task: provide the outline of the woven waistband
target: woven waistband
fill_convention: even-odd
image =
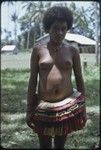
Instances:
[[[73,93],[70,97],[66,98],[65,99],[58,102],[47,102],[43,100],[41,100],[37,108],[38,109],[39,108],[40,109],[44,109],[51,108],[49,109],[56,107],[64,106],[64,105],[68,104],[68,105],[76,101],[77,99],[79,103],[79,99],[80,101],[83,100],[83,95],[75,89],[73,89]]]

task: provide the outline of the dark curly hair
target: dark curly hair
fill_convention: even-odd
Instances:
[[[50,8],[44,13],[43,22],[43,26],[45,30],[45,32],[49,32],[49,30],[52,24],[57,20],[62,21],[66,21],[67,23],[67,30],[68,30],[72,27],[73,21],[73,15],[71,11],[71,9],[70,11],[67,7],[59,6],[55,6]]]

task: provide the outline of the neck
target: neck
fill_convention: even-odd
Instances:
[[[57,44],[57,43],[50,41],[48,43],[48,48],[55,52],[58,52],[61,47],[62,47],[62,42]]]
[[[63,42],[57,42],[50,40],[49,43],[51,45],[54,47],[60,47],[62,43]]]

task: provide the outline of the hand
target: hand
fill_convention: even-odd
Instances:
[[[28,113],[27,111],[26,117],[26,121],[28,126],[33,129],[34,127],[34,123],[32,121],[33,113]]]

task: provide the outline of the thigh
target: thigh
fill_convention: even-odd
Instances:
[[[52,148],[52,137],[51,136],[43,135],[38,135],[40,146],[40,148]]]
[[[54,138],[54,142],[55,148],[60,148],[64,149],[64,147],[67,135],[63,135],[61,136],[55,136]]]

